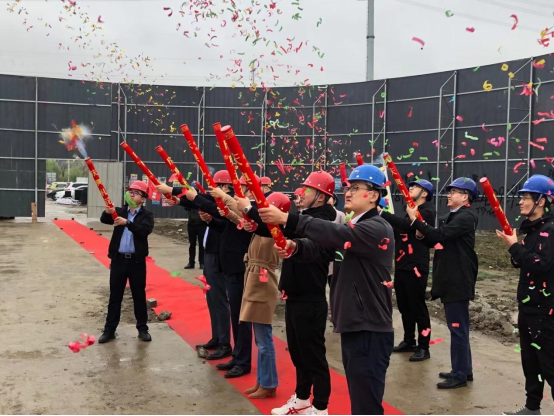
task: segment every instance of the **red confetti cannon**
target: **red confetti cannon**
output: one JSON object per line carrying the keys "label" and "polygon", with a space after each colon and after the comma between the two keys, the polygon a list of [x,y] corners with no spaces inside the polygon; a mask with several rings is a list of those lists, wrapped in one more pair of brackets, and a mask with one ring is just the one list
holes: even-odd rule
{"label": "red confetti cannon", "polygon": [[[133,160],[139,167],[152,183],[156,186],[160,185],[160,182],[158,180],[150,170],[151,169],[147,168],[143,162],[130,147],[126,142],[122,142],[120,145]],[[177,198],[170,193],[166,193],[168,194],[164,194],[165,198],[169,200],[173,200],[177,205],[179,202],[178,198]]]}
{"label": "red confetti cannon", "polygon": [[[394,179],[408,206],[411,208],[417,208],[413,200],[410,195],[408,190],[404,182],[389,153],[384,153],[383,156],[384,160]],[[424,222],[423,218],[417,210],[417,217],[420,221]]]}
{"label": "red confetti cannon", "polygon": [[[221,125],[219,122],[213,124],[213,128],[222,154],[228,171],[230,175],[235,193],[239,198],[246,198],[242,191],[240,183],[235,166],[231,158],[231,154],[224,137],[221,131]],[[257,223],[249,218],[246,214],[243,213],[244,220],[249,222],[252,226],[254,230],[257,228]]]}
{"label": "red confetti cannon", "polygon": [[[216,185],[211,174],[210,173],[202,155],[189,129],[187,124],[182,124],[180,127],[183,134],[203,175],[207,184],[211,187],[215,189]],[[223,210],[225,215],[229,215],[229,211],[224,202],[220,198],[216,198],[215,201],[219,209]]]}
{"label": "red confetti cannon", "polygon": [[358,166],[360,166],[364,164],[363,160],[363,156],[359,153],[356,154],[356,159]]}
{"label": "red confetti cannon", "polygon": [[506,235],[512,235],[513,231],[508,221],[504,212],[501,207],[496,195],[487,177],[483,177],[479,181],[490,204],[498,220]]}
{"label": "red confetti cannon", "polygon": [[155,149],[162,158],[170,170],[176,175],[177,179],[181,185],[185,188],[190,188],[190,186],[181,173],[172,160],[165,151],[161,145],[159,145]]}
{"label": "red confetti cannon", "polygon": [[[255,200],[259,208],[268,208],[269,205],[263,193],[259,184],[254,179],[254,174],[236,137],[231,127],[229,126],[225,126],[221,130],[233,156],[247,183],[250,190],[254,195]],[[279,247],[283,249],[286,247],[286,240],[280,229],[277,225],[267,224],[271,234],[277,245]]]}
{"label": "red confetti cannon", "polygon": [[[114,205],[111,200],[99,176],[91,159],[86,157],[85,162],[91,173],[104,200],[107,207],[113,209],[114,209]],[[111,215],[114,220],[119,217],[115,211]]]}
{"label": "red confetti cannon", "polygon": [[198,188],[201,193],[206,194],[206,192],[204,188],[202,186],[198,181],[194,181],[194,183]]}
{"label": "red confetti cannon", "polygon": [[344,186],[348,183],[346,169],[345,163],[340,163],[340,164],[341,184]]}

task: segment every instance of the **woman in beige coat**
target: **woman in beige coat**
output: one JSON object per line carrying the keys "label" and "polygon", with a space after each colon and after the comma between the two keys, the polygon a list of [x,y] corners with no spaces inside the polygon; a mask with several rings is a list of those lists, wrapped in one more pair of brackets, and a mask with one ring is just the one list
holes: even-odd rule
{"label": "woman in beige coat", "polygon": [[[275,351],[272,335],[272,321],[278,297],[278,279],[275,271],[279,263],[279,258],[274,249],[274,242],[272,238],[254,234],[251,241],[245,260],[247,264],[245,275],[245,284],[240,315],[240,321],[253,323],[256,344],[258,348],[257,381],[256,385],[244,391],[253,399],[259,399],[275,396],[278,380]],[[251,201],[247,198],[234,200],[226,194],[220,193],[215,189],[209,189],[214,197],[221,197],[231,211],[227,218],[250,231],[253,229],[243,220],[241,210],[238,209],[237,204],[244,208],[251,207]],[[282,193],[272,193],[267,198],[269,203],[275,205],[286,213],[290,210],[290,199]],[[250,196],[245,181],[241,177],[241,184],[246,197]]]}

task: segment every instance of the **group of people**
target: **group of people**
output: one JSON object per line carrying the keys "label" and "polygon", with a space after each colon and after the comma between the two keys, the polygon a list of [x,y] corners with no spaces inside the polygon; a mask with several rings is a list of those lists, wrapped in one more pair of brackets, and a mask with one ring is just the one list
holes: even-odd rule
{"label": "group of people", "polygon": [[[325,334],[328,312],[326,286],[330,283],[330,308],[333,331],[340,334],[342,354],[353,414],[382,414],[386,374],[392,352],[412,352],[409,361],[420,362],[430,358],[431,323],[425,300],[431,248],[435,250],[432,269],[432,298],[442,300],[451,337],[451,370],[437,375],[445,380],[436,384],[439,389],[462,388],[474,379],[469,335],[470,325],[469,302],[474,299],[478,268],[475,241],[478,218],[470,206],[479,196],[475,181],[459,177],[446,187],[449,212],[435,221],[436,214],[432,202],[436,190],[430,182],[419,179],[408,184],[410,195],[417,206],[400,216],[385,212],[381,205],[386,192],[386,179],[379,167],[362,165],[355,168],[343,185],[346,216],[336,209],[335,179],[324,171],[311,173],[294,195],[296,213],[292,213],[289,196],[271,190],[270,178],[249,178],[262,186],[269,208],[260,208],[243,175],[240,182],[245,199],[234,195],[232,179],[225,169],[214,174],[215,187],[202,195],[193,187],[185,190],[159,184],[156,191],[180,196],[180,206],[197,211],[206,228],[202,244],[204,248],[204,275],[211,288],[206,294],[211,326],[211,340],[195,347],[209,350],[208,360],[230,359],[215,366],[229,379],[251,373],[252,335],[258,348],[257,382],[245,391],[251,399],[274,398],[279,382],[272,332],[272,321],[279,295],[286,303],[286,333],[288,348],[296,373],[296,389],[285,405],[272,409],[272,414],[326,414],[331,392],[331,381],[326,355]],[[545,380],[554,387],[554,296],[550,297],[554,283],[554,218],[549,211],[554,188],[551,178],[533,174],[520,191],[520,213],[527,218],[519,228],[526,238],[520,244],[515,231],[511,236],[497,230],[498,236],[508,245],[514,267],[521,269],[518,293],[521,355],[526,382],[527,400],[526,405],[511,414],[539,414]],[[134,204],[115,209],[119,217],[114,221],[108,208],[100,220],[115,227],[109,250],[111,264],[108,314],[100,344],[115,338],[125,284],[129,277],[140,340],[151,341],[147,323],[145,286],[148,249],[147,237],[153,230],[153,215],[143,207],[147,196],[147,185],[138,180],[127,188]],[[395,348],[392,318],[392,292],[394,286],[404,329],[403,340]],[[278,225],[287,239],[285,248],[276,245],[266,224]],[[216,198],[224,202],[226,210],[217,207]],[[282,258],[280,277],[276,272]]]}

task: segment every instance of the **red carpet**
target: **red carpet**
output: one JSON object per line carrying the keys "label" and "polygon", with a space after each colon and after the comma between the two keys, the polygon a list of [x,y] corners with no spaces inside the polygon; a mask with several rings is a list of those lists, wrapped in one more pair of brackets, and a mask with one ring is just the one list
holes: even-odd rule
{"label": "red carpet", "polygon": [[[159,267],[153,261],[147,263],[147,298],[156,298],[159,306],[154,310],[158,313],[165,309],[172,312],[172,317],[167,322],[173,330],[193,348],[198,343],[206,342],[211,336],[210,324],[205,297],[200,287],[186,282],[179,277],[172,278],[169,272]],[[283,405],[294,392],[296,378],[294,369],[289,354],[285,349],[286,343],[274,336],[275,345],[279,375],[279,386],[276,398],[250,401],[264,414],[270,414],[272,408]],[[87,251],[108,268],[110,260],[107,256],[109,240],[77,222],[70,220],[57,220],[53,222]],[[350,403],[347,385],[345,377],[331,370],[332,392],[329,407],[329,414],[350,414]],[[242,394],[245,389],[255,384],[256,380],[256,350],[254,347],[252,373],[239,379],[226,379]],[[403,415],[398,409],[384,403],[386,415]],[[206,361],[215,367],[219,361]]]}

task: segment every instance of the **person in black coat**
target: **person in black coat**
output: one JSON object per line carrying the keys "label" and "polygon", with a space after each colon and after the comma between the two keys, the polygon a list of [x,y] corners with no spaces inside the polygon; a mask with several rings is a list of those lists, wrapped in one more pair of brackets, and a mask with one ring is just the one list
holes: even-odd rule
{"label": "person in black coat", "polygon": [[121,306],[126,285],[128,279],[132,294],[134,307],[134,312],[137,322],[136,326],[139,333],[138,338],[148,342],[152,339],[147,326],[148,317],[146,301],[146,258],[148,254],[148,236],[154,229],[154,218],[152,213],[144,208],[143,205],[147,198],[147,184],[141,181],[136,181],[127,189],[134,206],[125,205],[121,208],[114,208],[118,216],[115,220],[111,217],[114,209],[108,208],[103,212],[100,221],[105,224],[114,225],[114,231],[109,245],[108,256],[111,260],[110,269],[110,294],[107,317],[103,333],[99,339],[99,344],[108,342],[116,337],[115,332],[120,321]]}
{"label": "person in black coat", "polygon": [[394,334],[392,322],[392,311],[391,276],[394,251],[394,235],[391,225],[380,217],[376,208],[382,196],[386,194],[384,173],[376,166],[365,165],[354,168],[348,180],[350,185],[345,187],[345,211],[353,211],[353,219],[346,224],[337,224],[304,215],[285,214],[272,207],[258,211],[265,223],[286,224],[285,230],[294,231],[297,236],[293,241],[288,240],[285,249],[276,250],[281,258],[294,259],[299,262],[312,260],[319,257],[320,246],[336,252],[331,285],[331,317],[334,332],[340,334],[343,363],[348,384],[352,414],[378,415],[384,413],[382,402],[385,389],[385,379],[394,343]]}
{"label": "person in black coat", "polygon": [[469,301],[474,299],[478,268],[478,260],[475,250],[475,236],[478,220],[477,215],[469,206],[478,196],[477,186],[473,180],[463,177],[455,180],[447,187],[448,197],[447,207],[450,209],[450,213],[439,218],[438,228],[416,219],[417,209],[407,207],[407,211],[412,222],[411,228],[423,234],[429,244],[435,245],[435,252],[433,266],[432,299],[440,298],[444,305],[447,323],[451,334],[451,357],[452,371],[439,373],[439,377],[447,379],[437,384],[438,389],[452,389],[467,386],[467,381],[473,379],[471,352],[469,336],[470,323],[469,318]]}
{"label": "person in black coat", "polygon": [[[196,244],[198,241],[199,253],[199,268],[204,269],[204,244],[203,246],[204,235],[206,231],[206,223],[200,218],[199,209],[188,206],[183,207],[188,214],[187,231],[189,242],[189,263],[183,268],[188,269],[195,269],[196,248]],[[197,191],[198,189],[194,184],[193,186]]]}
{"label": "person in black coat", "polygon": [[540,408],[543,395],[545,381],[549,382],[554,398],[554,296],[551,296],[554,290],[554,216],[549,212],[554,192],[554,183],[551,178],[541,175],[533,175],[525,183],[519,193],[521,198],[519,203],[521,215],[528,217],[521,225],[520,232],[526,235],[521,245],[515,230],[511,236],[497,230],[497,235],[508,245],[513,267],[521,269],[517,294],[519,310],[518,323],[522,365],[526,381],[525,386],[527,396],[526,405],[514,412],[505,412],[506,415],[541,415]]}
{"label": "person in black coat", "polygon": [[[427,330],[431,327],[430,319],[425,297],[429,273],[430,249],[423,235],[411,229],[411,221],[408,215],[399,216],[381,210],[381,216],[391,224],[395,233],[395,256],[396,260],[394,286],[398,308],[402,317],[404,337],[401,343],[392,352],[414,352],[409,361],[422,361],[430,358],[429,347],[430,335]],[[432,202],[434,191],[433,185],[424,179],[408,183],[409,192],[425,222],[429,224],[434,224],[436,213],[435,208]],[[418,332],[418,342],[416,345],[416,323]]]}

